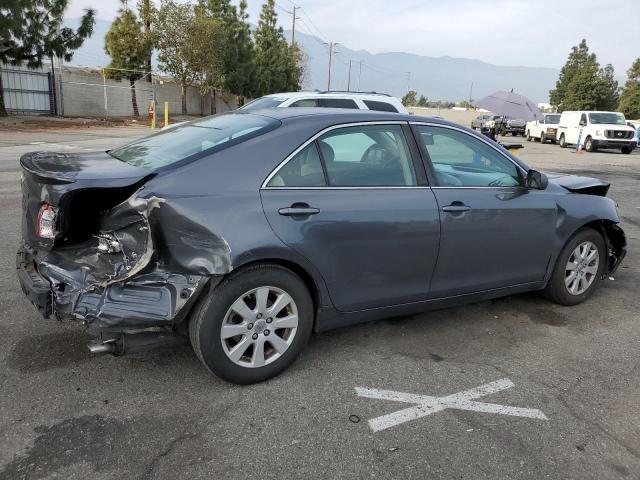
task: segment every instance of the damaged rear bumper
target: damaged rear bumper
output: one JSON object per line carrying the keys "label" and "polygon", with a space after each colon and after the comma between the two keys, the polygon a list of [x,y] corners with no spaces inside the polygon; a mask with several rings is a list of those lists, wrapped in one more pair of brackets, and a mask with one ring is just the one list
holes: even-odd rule
{"label": "damaged rear bumper", "polygon": [[[59,320],[77,320],[94,330],[104,332],[118,332],[156,328],[170,330],[183,321],[211,277],[158,271],[138,274],[124,281],[103,286],[92,286],[86,289],[76,286],[78,277],[60,268],[52,269],[49,265],[39,263],[30,256],[28,250],[23,249],[18,253],[17,268],[19,281],[23,292],[44,318],[55,318]],[[217,283],[214,276],[212,281]]]}

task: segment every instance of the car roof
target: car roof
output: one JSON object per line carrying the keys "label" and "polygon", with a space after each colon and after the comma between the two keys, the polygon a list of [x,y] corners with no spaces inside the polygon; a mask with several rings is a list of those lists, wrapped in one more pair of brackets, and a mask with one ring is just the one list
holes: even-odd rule
{"label": "car roof", "polygon": [[362,96],[375,96],[385,98],[396,98],[385,93],[371,92],[347,91],[328,91],[312,90],[310,91],[284,92],[265,95],[264,97],[282,98],[284,97],[288,98],[305,97],[316,95],[325,96],[345,97]]}

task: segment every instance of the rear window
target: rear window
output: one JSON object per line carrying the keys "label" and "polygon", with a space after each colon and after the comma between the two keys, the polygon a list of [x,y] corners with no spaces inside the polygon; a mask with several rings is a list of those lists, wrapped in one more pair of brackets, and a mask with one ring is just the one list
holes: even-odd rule
{"label": "rear window", "polygon": [[385,102],[368,100],[364,100],[365,105],[370,109],[368,110],[378,111],[398,113],[398,110],[394,106],[389,103]]}
{"label": "rear window", "polygon": [[359,109],[354,100],[349,99],[333,98],[323,98],[319,101],[321,101],[321,107],[332,108]]}
{"label": "rear window", "polygon": [[287,100],[287,98],[279,97],[262,97],[248,103],[239,109],[245,111],[252,111],[262,109],[279,107],[278,106]]}
{"label": "rear window", "polygon": [[153,169],[163,167],[200,154],[207,154],[250,139],[274,129],[280,125],[280,121],[267,117],[249,114],[232,113],[214,116],[203,119],[185,123],[159,132],[117,149],[109,151],[110,155],[124,162],[135,166]]}

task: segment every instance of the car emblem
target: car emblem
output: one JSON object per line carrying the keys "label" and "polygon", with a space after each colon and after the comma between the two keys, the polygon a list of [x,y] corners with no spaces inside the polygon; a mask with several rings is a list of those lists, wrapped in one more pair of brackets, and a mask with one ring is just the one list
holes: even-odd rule
{"label": "car emblem", "polygon": [[622,136],[622,132],[618,132],[617,135],[617,136],[621,137]]}

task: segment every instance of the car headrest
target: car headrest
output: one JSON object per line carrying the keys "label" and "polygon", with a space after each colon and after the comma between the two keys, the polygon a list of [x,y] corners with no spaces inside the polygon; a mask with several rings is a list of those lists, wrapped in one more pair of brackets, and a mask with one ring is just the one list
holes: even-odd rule
{"label": "car headrest", "polygon": [[327,143],[323,141],[319,142],[321,152],[325,163],[330,163],[334,161],[335,155],[334,149]]}

